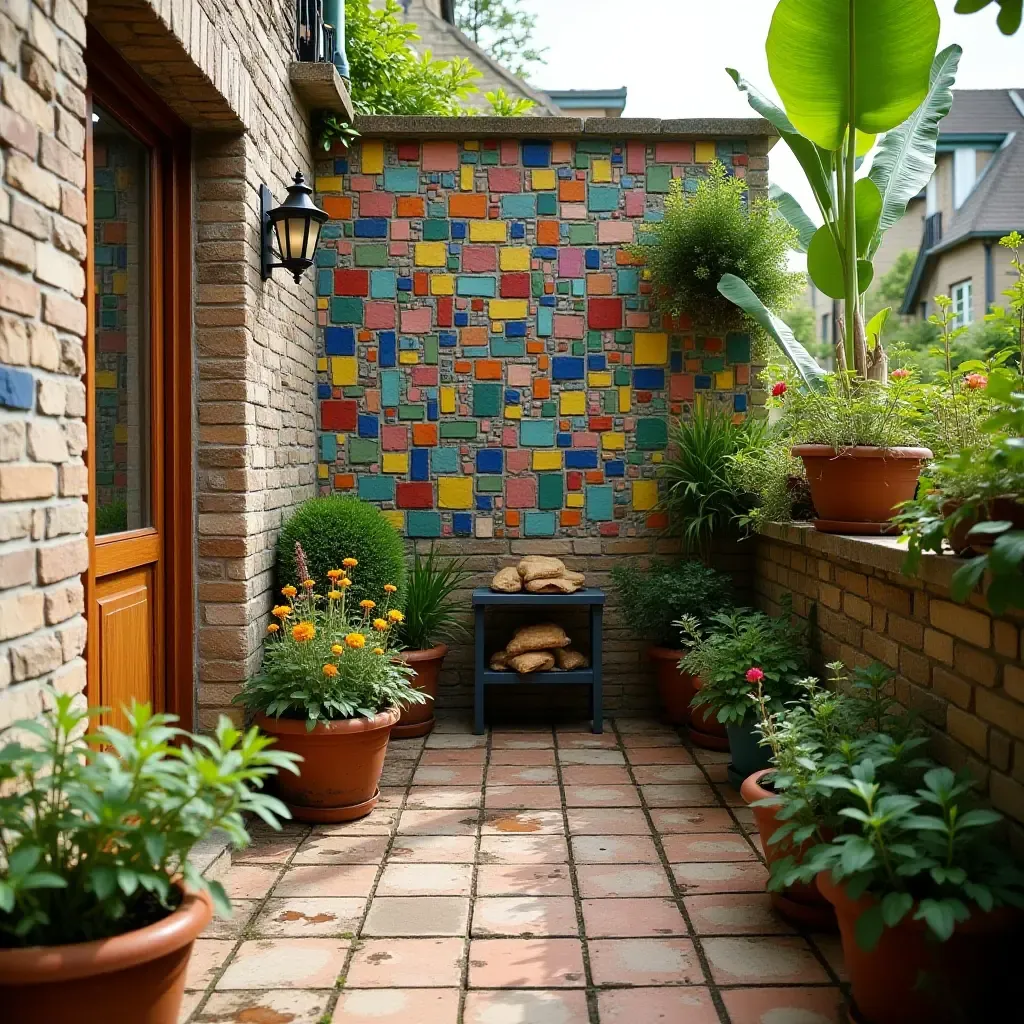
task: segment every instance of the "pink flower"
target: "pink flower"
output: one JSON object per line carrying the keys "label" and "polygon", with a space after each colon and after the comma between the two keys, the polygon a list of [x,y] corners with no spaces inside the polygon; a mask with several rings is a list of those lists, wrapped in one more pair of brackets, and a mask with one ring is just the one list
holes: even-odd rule
{"label": "pink flower", "polygon": [[891,373],[891,378],[899,380],[904,379],[910,376],[910,371],[905,368],[896,368]]}
{"label": "pink flower", "polygon": [[785,381],[780,381],[775,383],[771,392],[772,396],[778,398],[783,396],[787,390],[787,385]]}
{"label": "pink flower", "polygon": [[752,667],[746,671],[745,677],[748,682],[753,684],[760,682],[764,679],[764,673],[760,668]]}
{"label": "pink flower", "polygon": [[978,373],[971,373],[966,376],[965,381],[966,386],[971,390],[978,390],[987,387],[988,380],[985,375]]}

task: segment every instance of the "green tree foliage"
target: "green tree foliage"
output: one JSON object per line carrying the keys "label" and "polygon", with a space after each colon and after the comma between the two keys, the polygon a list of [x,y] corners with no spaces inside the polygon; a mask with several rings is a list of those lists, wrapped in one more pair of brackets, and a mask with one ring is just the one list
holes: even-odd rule
{"label": "green tree foliage", "polygon": [[[892,266],[879,280],[877,288],[872,290],[877,297],[877,307],[888,305],[898,312],[902,303],[913,272],[917,257],[917,250],[909,249],[902,251],[897,257]],[[868,305],[870,310],[872,294],[868,295]]]}
{"label": "green tree foliage", "polygon": [[664,220],[653,230],[654,243],[632,246],[632,253],[643,261],[650,271],[660,302],[675,315],[684,314],[706,329],[720,331],[750,329],[751,323],[737,306],[718,292],[718,284],[724,275],[732,274],[744,279],[763,305],[777,311],[788,309],[805,284],[805,275],[788,271],[788,253],[796,236],[795,229],[775,213],[775,203],[757,198],[747,208],[744,197],[746,182],[728,175],[721,164],[715,161],[692,195],[684,192],[681,179],[673,179],[666,201]]}
{"label": "green tree foliage", "polygon": [[[1024,10],[1024,3],[1020,0],[995,0],[999,7],[999,12],[996,18],[996,23],[1003,35],[1013,35],[1020,27]],[[988,7],[994,0],[958,0],[955,9],[956,13],[963,14],[971,14]]]}
{"label": "green tree foliage", "polygon": [[810,352],[815,352],[817,347],[816,320],[814,310],[805,305],[796,305],[782,314],[782,318],[790,328],[797,340]]}
{"label": "green tree foliage", "polygon": [[521,11],[521,0],[457,0],[455,7],[456,25],[490,56],[515,74],[525,79],[529,77],[531,65],[545,63],[544,54],[547,48],[538,49],[531,45],[537,16]]}

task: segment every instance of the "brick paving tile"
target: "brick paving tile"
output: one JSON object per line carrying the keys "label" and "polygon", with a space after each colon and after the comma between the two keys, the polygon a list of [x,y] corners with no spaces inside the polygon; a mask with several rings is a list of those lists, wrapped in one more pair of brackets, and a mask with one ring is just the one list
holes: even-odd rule
{"label": "brick paving tile", "polygon": [[460,989],[413,989],[381,988],[346,991],[340,997],[332,1019],[333,1024],[413,1024],[457,1024]]}
{"label": "brick paving tile", "polygon": [[468,719],[441,718],[427,739],[391,743],[379,805],[363,820],[311,827],[290,821],[279,834],[257,823],[251,846],[214,870],[236,902],[232,918],[218,921],[195,943],[180,1024],[287,1021],[297,1024],[726,1024],[838,1024],[845,974],[837,936],[800,934],[773,911],[765,886],[768,878],[750,810],[724,779],[729,754],[688,747],[682,736],[654,719],[613,719],[598,736],[580,726],[505,728],[477,738]]}

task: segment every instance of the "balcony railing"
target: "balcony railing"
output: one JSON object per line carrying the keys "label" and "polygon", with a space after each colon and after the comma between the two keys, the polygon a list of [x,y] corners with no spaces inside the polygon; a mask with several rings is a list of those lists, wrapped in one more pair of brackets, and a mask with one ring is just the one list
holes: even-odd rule
{"label": "balcony railing", "polygon": [[922,248],[926,250],[930,249],[939,243],[942,237],[942,214],[941,211],[930,215],[926,218]]}
{"label": "balcony railing", "polygon": [[332,63],[334,59],[335,45],[335,29],[324,22],[323,0],[296,0],[295,54],[298,61],[312,63]]}

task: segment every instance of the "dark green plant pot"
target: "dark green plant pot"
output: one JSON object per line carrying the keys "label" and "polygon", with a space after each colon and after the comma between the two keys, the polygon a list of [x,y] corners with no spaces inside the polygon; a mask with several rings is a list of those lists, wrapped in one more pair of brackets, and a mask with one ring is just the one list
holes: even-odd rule
{"label": "dark green plant pot", "polygon": [[770,767],[771,748],[761,746],[753,722],[745,721],[738,725],[730,724],[726,726],[732,760],[727,768],[728,780],[734,788],[739,789],[744,779],[758,771]]}

